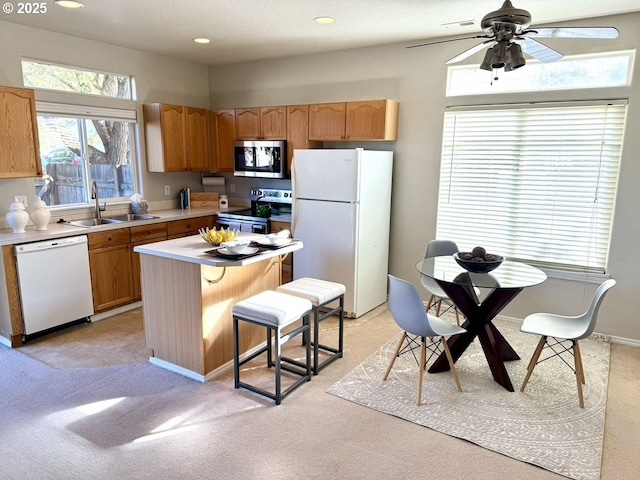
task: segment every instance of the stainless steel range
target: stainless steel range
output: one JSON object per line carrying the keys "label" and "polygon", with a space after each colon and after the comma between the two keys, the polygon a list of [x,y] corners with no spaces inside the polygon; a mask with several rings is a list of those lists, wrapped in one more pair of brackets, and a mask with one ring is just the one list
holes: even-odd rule
{"label": "stainless steel range", "polygon": [[274,218],[284,221],[290,221],[292,201],[292,191],[272,189],[257,188],[252,190],[250,195],[251,207],[244,210],[229,212],[220,212],[218,215],[218,223],[221,227],[235,229],[243,232],[267,234],[271,232],[271,225],[270,218]]}

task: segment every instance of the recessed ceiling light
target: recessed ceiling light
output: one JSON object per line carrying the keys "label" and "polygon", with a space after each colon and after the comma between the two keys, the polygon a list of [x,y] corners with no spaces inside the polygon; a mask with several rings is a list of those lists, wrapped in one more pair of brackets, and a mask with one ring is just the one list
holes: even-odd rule
{"label": "recessed ceiling light", "polygon": [[82,8],[85,6],[81,2],[73,0],[55,0],[54,3],[62,7],[75,9],[78,8]]}
{"label": "recessed ceiling light", "polygon": [[196,43],[203,44],[207,44],[211,42],[211,40],[207,38],[195,38],[192,40]]}
{"label": "recessed ceiling light", "polygon": [[322,16],[314,18],[314,21],[320,24],[331,24],[335,22],[335,19],[332,17],[325,16]]}

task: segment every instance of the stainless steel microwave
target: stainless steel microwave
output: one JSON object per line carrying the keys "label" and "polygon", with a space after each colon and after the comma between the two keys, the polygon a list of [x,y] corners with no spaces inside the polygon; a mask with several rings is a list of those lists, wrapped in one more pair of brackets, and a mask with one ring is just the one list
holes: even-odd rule
{"label": "stainless steel microwave", "polygon": [[242,141],[234,143],[234,175],[237,176],[269,178],[289,178],[288,164],[286,150],[286,141]]}

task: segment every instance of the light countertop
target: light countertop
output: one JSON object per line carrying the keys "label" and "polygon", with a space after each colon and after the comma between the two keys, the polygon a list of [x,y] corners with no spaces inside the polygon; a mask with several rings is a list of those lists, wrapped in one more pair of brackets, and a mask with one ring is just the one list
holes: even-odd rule
{"label": "light countertop", "polygon": [[[152,211],[147,214],[158,218],[146,220],[141,220],[88,227],[79,227],[63,223],[52,223],[48,224],[48,229],[43,231],[36,231],[33,225],[27,226],[25,233],[14,234],[10,228],[0,230],[0,246],[51,240],[53,239],[99,232],[164,222],[194,218],[205,216],[215,215],[221,211],[215,207],[210,209],[204,208],[196,209],[173,209],[156,211]],[[225,211],[241,210],[244,207],[232,207]],[[110,215],[105,215],[106,219]]]}
{"label": "light countertop", "polygon": [[[134,247],[135,252],[179,261],[215,267],[229,267],[249,265],[299,250],[304,247],[302,242],[295,240],[291,244],[277,249],[261,248],[259,254],[238,260],[225,258],[206,252],[216,248],[206,242],[198,235],[184,237]],[[266,237],[264,235],[239,232],[238,239],[257,240]]]}

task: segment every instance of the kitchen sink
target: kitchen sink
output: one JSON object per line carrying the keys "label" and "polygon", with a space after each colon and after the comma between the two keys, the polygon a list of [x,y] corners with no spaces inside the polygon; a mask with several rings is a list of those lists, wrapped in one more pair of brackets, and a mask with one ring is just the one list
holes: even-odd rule
{"label": "kitchen sink", "polygon": [[70,225],[74,226],[87,228],[96,226],[113,224],[117,224],[135,221],[156,219],[156,216],[140,214],[124,214],[106,218],[95,219],[97,218],[84,219],[68,222]]}
{"label": "kitchen sink", "polygon": [[141,220],[149,220],[159,218],[155,216],[143,214],[125,214],[106,218],[106,220],[114,220],[118,222],[127,222]]}
{"label": "kitchen sink", "polygon": [[70,225],[87,228],[95,226],[110,224],[114,224],[121,223],[121,221],[105,218],[98,219],[94,218],[85,219],[69,222]]}

